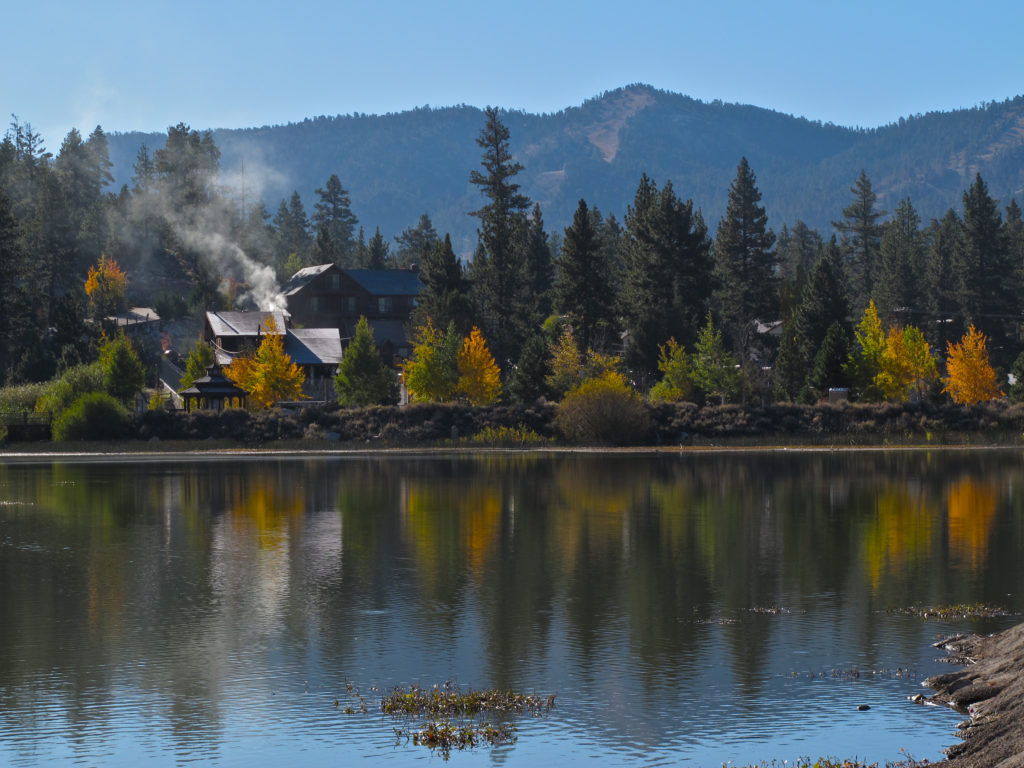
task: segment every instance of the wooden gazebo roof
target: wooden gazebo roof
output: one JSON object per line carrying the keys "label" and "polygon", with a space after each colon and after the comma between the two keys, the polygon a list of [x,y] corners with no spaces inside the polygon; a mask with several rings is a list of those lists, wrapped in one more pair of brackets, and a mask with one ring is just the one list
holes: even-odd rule
{"label": "wooden gazebo roof", "polygon": [[246,400],[248,395],[246,391],[238,387],[224,376],[220,365],[215,364],[207,367],[207,375],[194,380],[192,386],[183,390],[178,394],[184,399],[186,410],[191,410],[194,405],[200,408],[212,408],[218,410],[228,407],[232,407],[233,401],[237,401],[238,407],[245,407]]}

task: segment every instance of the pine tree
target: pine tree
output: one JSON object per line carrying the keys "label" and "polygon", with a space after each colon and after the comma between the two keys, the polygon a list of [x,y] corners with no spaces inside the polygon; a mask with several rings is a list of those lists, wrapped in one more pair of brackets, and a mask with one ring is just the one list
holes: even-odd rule
{"label": "pine tree", "polygon": [[522,352],[509,379],[508,392],[514,402],[532,404],[541,398],[550,396],[550,390],[547,384],[547,378],[552,374],[549,362],[550,354],[546,337],[540,333],[534,333],[524,343]]}
{"label": "pine tree", "polygon": [[513,180],[523,166],[514,161],[509,146],[509,130],[501,123],[498,108],[488,107],[485,112],[486,123],[477,140],[477,144],[483,151],[482,165],[486,173],[473,170],[469,180],[478,187],[487,201],[483,207],[473,213],[480,221],[478,244],[471,267],[471,274],[477,314],[486,337],[491,340],[495,356],[503,368],[518,356],[522,344],[529,332],[530,313],[529,278],[524,251],[525,235],[527,228],[526,215],[530,202]]}
{"label": "pine tree", "polygon": [[368,244],[368,257],[367,268],[379,270],[386,269],[391,266],[391,258],[389,244],[383,237],[378,226],[375,231]]}
{"label": "pine tree", "polygon": [[991,343],[990,352],[999,365],[1009,365],[1011,351],[1008,343],[1014,324],[1020,313],[1016,303],[1016,265],[1012,263],[997,203],[988,193],[987,186],[979,174],[969,190],[964,193],[963,244],[959,261],[954,264],[954,270],[960,279],[957,299],[966,324],[973,324],[985,332]]}
{"label": "pine tree", "polygon": [[818,392],[820,398],[827,396],[829,388],[848,387],[850,383],[847,365],[851,350],[850,338],[844,325],[834,321],[829,327],[824,339],[815,356],[811,372],[807,378],[807,385]]}
{"label": "pine tree", "polygon": [[842,238],[841,244],[846,264],[852,302],[856,306],[864,306],[872,298],[873,279],[881,243],[881,227],[878,220],[887,214],[875,208],[877,197],[872,189],[870,180],[863,169],[851,190],[854,199],[843,211],[844,221],[833,222],[833,226],[838,230]]}
{"label": "pine tree", "polygon": [[599,325],[613,322],[614,294],[611,270],[585,200],[580,199],[571,226],[566,228],[558,265],[558,275],[553,290],[555,311],[568,316],[575,330],[575,335],[582,354],[593,347]]}
{"label": "pine tree", "polygon": [[962,222],[954,210],[950,208],[940,221],[933,221],[929,229],[929,247],[927,252],[925,272],[925,304],[930,321],[926,326],[926,334],[931,344],[937,348],[945,348],[960,332],[960,309],[957,297],[958,281],[955,277],[954,265],[962,262],[963,236]]}
{"label": "pine tree", "polygon": [[415,265],[421,265],[428,255],[441,241],[428,215],[424,212],[420,217],[415,227],[406,228],[402,233],[394,238],[396,243],[395,259],[397,266],[405,268]]}
{"label": "pine tree", "polygon": [[692,357],[692,380],[705,396],[719,398],[722,404],[736,396],[740,386],[741,375],[735,360],[725,347],[722,332],[714,327],[712,317],[709,311],[704,328],[699,333]]}
{"label": "pine tree", "polygon": [[365,316],[360,316],[353,339],[346,349],[335,379],[335,386],[340,404],[351,407],[363,407],[380,404],[395,404],[398,400],[398,383],[394,372],[383,364],[378,350],[374,342],[372,330]]}
{"label": "pine tree", "polygon": [[534,325],[539,325],[552,311],[552,294],[555,271],[551,247],[548,236],[545,231],[541,208],[538,203],[534,207],[528,223],[528,229],[526,235],[526,266],[529,294],[532,299],[531,313]]}
{"label": "pine tree", "polygon": [[352,211],[349,193],[343,188],[337,174],[331,174],[323,188],[317,188],[315,192],[319,199],[314,205],[312,220],[321,257],[333,255],[332,261],[344,267],[354,266],[352,259],[355,242],[355,228],[359,221]]}
{"label": "pine tree", "polygon": [[759,205],[761,198],[753,172],[744,156],[739,163],[736,176],[730,188],[726,212],[719,224],[714,247],[716,284],[715,300],[725,328],[737,350],[741,351],[743,359],[749,359],[753,348],[753,320],[774,320],[778,315],[778,308],[775,272],[776,258],[773,248],[776,236],[767,226],[767,218],[764,207]]}
{"label": "pine tree", "polygon": [[629,337],[627,360],[642,376],[656,371],[660,345],[672,337],[685,345],[695,342],[709,303],[712,281],[712,266],[707,229],[699,212],[695,212],[692,201],[680,202],[670,182],[660,191],[652,180],[643,174],[625,220],[626,229],[622,244],[624,261],[619,306]]}
{"label": "pine tree", "polygon": [[413,325],[422,326],[432,319],[440,327],[446,327],[452,322],[459,334],[467,334],[472,326],[470,288],[461,263],[453,250],[450,237],[446,234],[444,240],[437,243],[425,256],[421,263],[419,273],[422,285],[413,314]]}
{"label": "pine tree", "polygon": [[892,220],[883,225],[879,256],[874,281],[874,293],[880,315],[888,322],[894,321],[897,313],[906,318],[909,314],[920,314],[925,308],[925,285],[921,278],[925,271],[925,242],[920,227],[920,218],[908,198],[899,203]]}

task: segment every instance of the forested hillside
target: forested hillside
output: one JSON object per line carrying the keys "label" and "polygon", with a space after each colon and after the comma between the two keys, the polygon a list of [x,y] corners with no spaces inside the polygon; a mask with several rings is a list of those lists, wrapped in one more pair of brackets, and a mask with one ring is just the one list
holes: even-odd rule
{"label": "forested hillside", "polygon": [[[980,172],[994,197],[1005,202],[1024,190],[1024,98],[959,111],[911,117],[879,129],[859,130],[814,122],[751,106],[703,102],[637,84],[611,92],[556,114],[502,113],[511,134],[511,151],[524,168],[519,178],[524,192],[541,207],[549,227],[567,227],[580,197],[621,219],[642,172],[660,182],[671,180],[680,197],[692,198],[710,224],[717,222],[724,210],[729,185],[740,157],[746,156],[757,172],[771,226],[776,230],[799,221],[825,231],[846,201],[847,190],[863,168],[871,179],[881,207],[891,211],[908,196],[926,222],[959,205],[962,192]],[[470,254],[476,242],[476,222],[465,214],[477,207],[476,193],[467,177],[477,163],[476,134],[485,117],[479,108],[458,106],[417,109],[398,114],[318,117],[287,125],[211,132],[221,152],[222,175],[241,193],[243,176],[249,202],[260,196],[271,212],[297,190],[307,209],[312,207],[315,191],[334,173],[351,195],[352,209],[370,236],[378,225],[386,239],[415,224],[422,213],[428,213],[438,231],[451,232],[457,253]],[[163,145],[165,134],[114,133],[109,136],[115,188],[130,182],[139,144],[146,143],[151,151]]]}

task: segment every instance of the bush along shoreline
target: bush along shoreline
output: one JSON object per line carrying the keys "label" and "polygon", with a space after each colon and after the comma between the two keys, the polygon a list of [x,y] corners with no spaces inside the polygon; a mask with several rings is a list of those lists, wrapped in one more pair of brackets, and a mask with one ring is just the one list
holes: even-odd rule
{"label": "bush along shoreline", "polygon": [[563,431],[559,405],[541,401],[529,406],[513,405],[473,406],[453,403],[345,408],[336,405],[280,407],[257,411],[238,410],[178,412],[150,411],[138,418],[133,435],[143,441],[225,440],[254,445],[284,441],[301,441],[313,444],[377,445],[381,447],[476,445],[531,447],[546,445],[651,446],[736,444],[773,442],[800,444],[866,444],[1019,443],[1024,435],[1024,406],[996,402],[971,406],[908,403],[816,405],[778,404],[763,406],[700,406],[690,403],[648,405],[632,414],[636,423],[622,424],[622,413],[610,413],[614,425],[590,424],[590,430]]}

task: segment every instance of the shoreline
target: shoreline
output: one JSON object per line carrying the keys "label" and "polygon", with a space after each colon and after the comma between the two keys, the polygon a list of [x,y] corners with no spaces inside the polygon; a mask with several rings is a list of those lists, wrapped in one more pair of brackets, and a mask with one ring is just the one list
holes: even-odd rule
{"label": "shoreline", "polygon": [[202,446],[206,441],[195,441],[192,445],[184,446],[177,440],[157,450],[150,444],[83,444],[70,451],[67,445],[53,445],[52,449],[35,446],[27,450],[0,450],[0,462],[16,462],[20,460],[59,459],[84,459],[95,460],[129,458],[166,460],[207,457],[228,458],[290,458],[461,456],[496,454],[545,456],[584,454],[623,455],[682,455],[772,453],[873,453],[935,451],[950,452],[954,451],[971,452],[1024,450],[1021,445],[1006,443],[983,444],[937,443],[866,444],[862,445],[838,444],[759,445],[613,446],[500,446],[475,445],[397,446],[301,447],[297,446],[273,447],[234,445]]}
{"label": "shoreline", "polygon": [[931,697],[914,698],[920,703],[944,705],[970,716],[959,724],[956,734],[962,741],[946,750],[947,758],[936,764],[950,768],[1024,768],[1024,630],[1024,622],[991,636],[962,635],[946,639],[935,645],[951,654],[948,662],[964,666],[957,671],[928,678],[922,684],[936,691]]}

